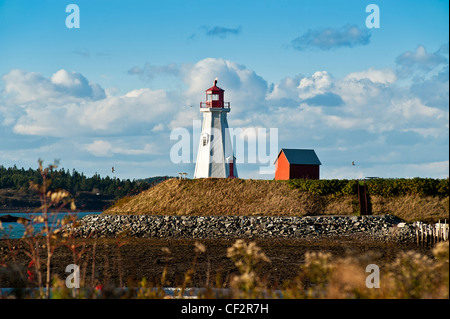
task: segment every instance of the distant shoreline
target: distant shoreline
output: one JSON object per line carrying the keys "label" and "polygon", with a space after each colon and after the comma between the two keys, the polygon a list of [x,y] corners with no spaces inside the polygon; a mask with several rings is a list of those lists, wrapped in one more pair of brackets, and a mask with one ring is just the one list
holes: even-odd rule
{"label": "distant shoreline", "polygon": [[[26,209],[21,209],[17,208],[19,209],[0,209],[0,214],[22,214],[39,213],[39,211],[34,212],[33,209],[28,208]],[[98,212],[103,212],[103,210],[78,210],[74,211],[66,210],[62,210],[57,212],[56,210],[49,210],[48,213],[79,213]]]}

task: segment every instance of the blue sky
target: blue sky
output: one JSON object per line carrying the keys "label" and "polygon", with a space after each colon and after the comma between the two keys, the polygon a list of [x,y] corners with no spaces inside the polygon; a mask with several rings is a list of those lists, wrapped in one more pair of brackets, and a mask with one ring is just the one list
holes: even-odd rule
{"label": "blue sky", "polygon": [[[60,167],[81,171],[88,175],[96,173],[132,179],[160,175],[174,175],[183,170],[193,177],[194,163],[177,164],[171,161],[169,154],[176,141],[170,139],[170,133],[181,126],[192,132],[192,121],[201,119],[198,105],[216,75],[232,108],[229,119],[230,127],[251,128],[278,128],[278,148],[314,148],[322,163],[321,178],[406,177],[447,177],[449,173],[448,16],[448,1],[228,1],[224,2],[198,1],[46,1],[0,0],[0,165],[36,168],[38,157],[48,163],[60,158]],[[271,179],[274,175],[260,174],[258,162],[238,165],[240,177]],[[78,5],[80,12],[80,28],[67,28],[65,7],[71,3]],[[380,9],[380,28],[366,28],[366,6],[373,3]]]}

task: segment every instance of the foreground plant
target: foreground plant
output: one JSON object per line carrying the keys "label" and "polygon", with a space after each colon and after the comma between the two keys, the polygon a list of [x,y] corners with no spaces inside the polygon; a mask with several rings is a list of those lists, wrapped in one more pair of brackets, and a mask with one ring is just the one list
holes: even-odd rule
{"label": "foreground plant", "polygon": [[[50,298],[51,278],[51,261],[55,250],[58,245],[58,237],[59,227],[75,217],[69,216],[61,222],[55,218],[55,214],[60,212],[68,205],[73,212],[77,209],[73,199],[68,191],[60,189],[53,190],[49,190],[51,183],[50,175],[57,166],[57,162],[48,166],[47,168],[43,168],[43,161],[39,159],[39,172],[42,179],[42,184],[37,184],[30,181],[30,188],[38,192],[40,197],[41,205],[34,213],[40,212],[40,215],[31,215],[31,220],[23,219],[17,221],[25,226],[25,230],[22,239],[27,248],[24,252],[30,258],[28,278],[31,282],[36,274],[37,285],[39,289],[39,294],[41,297]],[[43,287],[43,264],[45,264],[45,293]],[[38,224],[44,224],[39,232],[35,233],[35,226]],[[42,257],[41,250],[44,249],[45,257]],[[30,269],[34,267],[34,274]],[[41,244],[43,238],[45,243]]]}
{"label": "foreground plant", "polygon": [[240,274],[232,277],[231,279],[230,286],[238,291],[238,296],[250,298],[261,297],[264,289],[261,279],[257,273],[261,266],[262,262],[270,263],[270,260],[261,249],[261,248],[257,246],[255,242],[246,243],[243,239],[239,239],[232,246],[227,249],[227,257],[231,259],[239,270]]}
{"label": "foreground plant", "polygon": [[369,258],[365,255],[354,257],[333,257],[330,253],[314,252],[305,254],[305,261],[297,278],[291,282],[286,284],[282,292],[284,298],[343,298],[352,299],[356,298],[365,299],[406,299],[449,298],[449,242],[439,242],[432,251],[434,257],[429,257],[413,251],[402,252],[391,262],[380,267],[379,288],[368,287],[366,281],[369,274],[365,271]]}

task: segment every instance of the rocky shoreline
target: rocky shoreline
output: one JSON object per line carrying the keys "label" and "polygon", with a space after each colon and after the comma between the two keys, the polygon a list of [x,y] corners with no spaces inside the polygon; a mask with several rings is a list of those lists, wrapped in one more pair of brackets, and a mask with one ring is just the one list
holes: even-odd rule
{"label": "rocky shoreline", "polygon": [[[105,215],[88,215],[78,220],[72,232],[77,237],[86,237],[95,235],[99,237],[111,237],[126,236],[156,238],[195,238],[202,239],[225,238],[311,238],[339,236],[356,236],[369,239],[384,241],[407,242],[415,240],[415,230],[412,224],[406,224],[394,216],[390,215],[362,216],[317,216],[295,217],[251,216],[182,216],[138,215]],[[68,232],[70,225],[66,225],[61,231]]]}

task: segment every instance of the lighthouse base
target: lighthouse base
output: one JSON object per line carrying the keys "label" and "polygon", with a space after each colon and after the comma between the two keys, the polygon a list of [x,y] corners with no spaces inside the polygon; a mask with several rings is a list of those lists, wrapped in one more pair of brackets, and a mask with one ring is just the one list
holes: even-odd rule
{"label": "lighthouse base", "polygon": [[210,110],[202,110],[203,115],[202,132],[200,136],[200,140],[194,176],[194,178],[206,178],[210,177],[219,178],[237,177],[237,172],[231,144],[230,135],[228,130],[227,115],[227,111]]}

